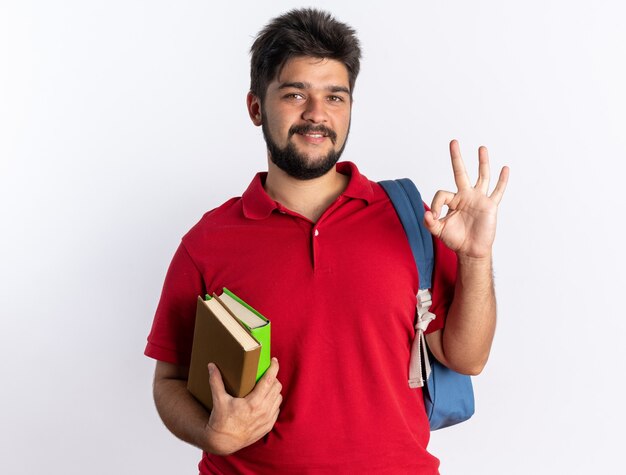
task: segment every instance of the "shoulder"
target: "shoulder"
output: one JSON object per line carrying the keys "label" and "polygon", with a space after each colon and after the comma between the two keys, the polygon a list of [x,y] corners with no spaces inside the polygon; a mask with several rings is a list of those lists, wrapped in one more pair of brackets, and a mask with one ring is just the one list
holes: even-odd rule
{"label": "shoulder", "polygon": [[233,225],[237,223],[241,223],[243,219],[242,201],[241,197],[233,197],[218,207],[206,212],[196,224],[183,236],[182,241],[183,245],[192,256],[199,247],[203,247],[207,242],[211,240],[213,235],[220,234]]}
{"label": "shoulder", "polygon": [[228,200],[218,207],[215,208],[206,212],[201,218],[190,230],[187,234],[191,234],[208,230],[216,226],[220,226],[229,222],[243,219],[242,202],[242,197],[233,197]]}

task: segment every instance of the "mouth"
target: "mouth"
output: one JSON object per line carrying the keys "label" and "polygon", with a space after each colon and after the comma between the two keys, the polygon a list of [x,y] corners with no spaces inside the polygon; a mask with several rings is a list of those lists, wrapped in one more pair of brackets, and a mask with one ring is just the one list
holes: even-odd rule
{"label": "mouth", "polygon": [[322,126],[315,127],[307,126],[295,126],[290,129],[289,134],[291,136],[296,134],[304,138],[308,142],[317,144],[325,141],[325,139],[330,138],[331,142],[335,145],[336,137],[336,133],[330,129],[326,127]]}
{"label": "mouth", "polygon": [[316,132],[318,133],[311,133],[299,134],[306,137],[317,138],[324,138],[328,136],[327,134]]}

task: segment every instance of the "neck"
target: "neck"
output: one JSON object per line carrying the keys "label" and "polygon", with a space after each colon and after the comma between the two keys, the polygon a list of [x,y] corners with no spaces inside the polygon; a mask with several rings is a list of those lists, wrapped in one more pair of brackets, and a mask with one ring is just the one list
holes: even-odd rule
{"label": "neck", "polygon": [[309,180],[299,180],[288,175],[269,160],[268,173],[265,183],[265,189],[270,197],[287,208],[305,217],[313,222],[317,222],[326,209],[330,206],[345,189],[350,178],[339,173],[334,168],[326,174],[318,178]]}

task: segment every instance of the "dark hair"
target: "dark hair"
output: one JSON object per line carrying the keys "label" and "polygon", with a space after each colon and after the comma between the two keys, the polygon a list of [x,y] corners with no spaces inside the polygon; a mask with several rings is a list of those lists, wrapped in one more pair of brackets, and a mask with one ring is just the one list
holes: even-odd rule
{"label": "dark hair", "polygon": [[276,77],[289,59],[300,56],[334,59],[343,63],[348,70],[350,91],[352,93],[360,67],[361,50],[355,30],[348,25],[338,21],[326,12],[314,9],[294,9],[272,20],[260,31],[251,48],[251,92],[262,101],[265,96],[269,83]]}

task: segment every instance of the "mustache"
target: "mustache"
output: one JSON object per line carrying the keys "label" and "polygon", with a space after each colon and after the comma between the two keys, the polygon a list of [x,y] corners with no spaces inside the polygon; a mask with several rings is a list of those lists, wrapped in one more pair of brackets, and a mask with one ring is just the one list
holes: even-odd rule
{"label": "mustache", "polygon": [[337,137],[336,132],[329,128],[323,125],[319,125],[315,126],[311,125],[294,125],[288,130],[289,138],[295,134],[301,134],[320,133],[330,138],[331,142],[335,144]]}

